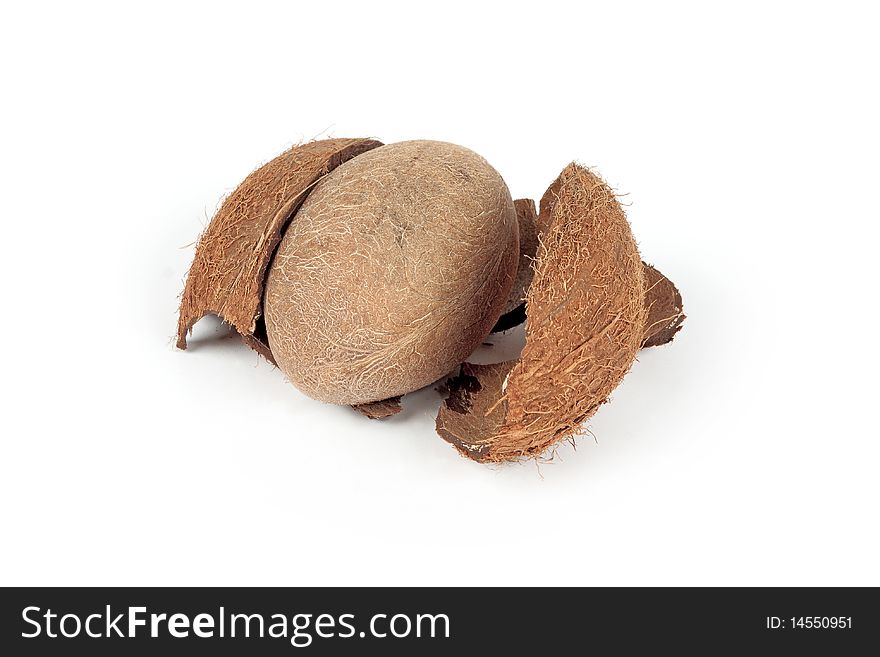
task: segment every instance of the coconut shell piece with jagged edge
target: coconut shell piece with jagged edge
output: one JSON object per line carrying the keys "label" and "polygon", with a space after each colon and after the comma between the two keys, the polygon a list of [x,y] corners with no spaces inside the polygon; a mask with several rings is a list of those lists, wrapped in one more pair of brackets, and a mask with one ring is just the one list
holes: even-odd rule
{"label": "coconut shell piece with jagged edge", "polygon": [[[248,345],[274,365],[275,359],[268,345],[262,320],[262,305],[267,269],[289,222],[313,186],[325,175],[350,159],[382,145],[380,141],[360,138],[342,138],[315,141],[295,146],[251,173],[224,202],[200,238],[182,297],[178,324],[177,347],[187,349],[186,337],[195,323],[207,314],[214,314],[232,325]],[[352,407],[369,418],[385,418],[401,411],[400,398]]]}
{"label": "coconut shell piece with jagged edge", "polygon": [[574,163],[566,167],[545,195],[537,221],[540,240],[526,302],[528,317],[526,342],[519,360],[487,365],[463,364],[460,374],[447,382],[449,394],[437,417],[437,432],[466,456],[485,463],[539,456],[561,440],[571,439],[605,401],[630,368],[641,345],[648,313],[645,304],[645,273],[627,219],[612,190],[596,174]]}
{"label": "coconut shell piece with jagged edge", "polygon": [[177,333],[177,347],[187,349],[187,335],[197,321],[206,315],[213,314],[232,325],[246,343],[271,362],[275,362],[260,324],[264,286],[268,267],[288,224],[312,187],[325,175],[343,163],[382,144],[377,140],[358,138],[317,140],[295,146],[254,171],[226,198],[199,240],[181,299]]}
{"label": "coconut shell piece with jagged edge", "polygon": [[682,297],[676,286],[664,275],[652,266],[644,263],[644,269],[646,281],[645,303],[648,315],[643,336],[642,348],[658,346],[671,342],[681,328],[686,317],[683,311]]}

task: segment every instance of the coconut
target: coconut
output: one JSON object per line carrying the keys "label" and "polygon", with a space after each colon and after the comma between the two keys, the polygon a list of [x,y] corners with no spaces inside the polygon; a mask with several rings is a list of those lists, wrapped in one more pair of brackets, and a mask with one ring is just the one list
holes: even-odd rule
{"label": "coconut", "polygon": [[265,319],[269,347],[279,367],[301,391],[324,402],[357,405],[392,398],[425,386],[447,375],[479,345],[500,317],[511,291],[519,257],[517,218],[513,202],[504,180],[482,157],[465,148],[444,142],[409,141],[376,148],[348,161],[323,178],[308,195],[284,235],[268,273],[264,298]]}
{"label": "coconut", "polygon": [[478,461],[501,461],[540,455],[559,441],[572,438],[585,420],[593,415],[630,368],[643,339],[646,320],[644,269],[626,217],[612,190],[596,174],[573,163],[566,168],[544,196],[537,223],[540,236],[532,281],[526,300],[528,319],[525,345],[519,360],[482,366],[466,363],[448,383],[449,395],[437,418],[437,432],[465,455]]}
{"label": "coconut", "polygon": [[[646,290],[644,301],[648,315],[641,347],[646,348],[670,343],[681,328],[686,316],[683,312],[681,295],[675,284],[650,264],[643,262]],[[533,267],[539,242],[538,221],[534,201],[527,199],[519,199],[514,202],[517,210],[520,239],[520,258],[515,282],[503,314],[493,329],[493,333],[507,330],[525,322],[527,318],[525,301],[533,274]],[[556,184],[555,182],[541,200],[545,223],[549,220]]]}

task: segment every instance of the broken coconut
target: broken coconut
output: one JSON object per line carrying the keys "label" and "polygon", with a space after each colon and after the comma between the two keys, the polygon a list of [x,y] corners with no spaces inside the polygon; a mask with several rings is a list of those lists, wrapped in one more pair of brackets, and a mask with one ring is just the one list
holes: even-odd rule
{"label": "broken coconut", "polygon": [[[313,395],[351,405],[369,418],[386,417],[400,411],[400,395],[443,376],[465,358],[489,331],[518,325],[529,314],[526,346],[519,361],[480,366],[465,363],[449,383],[450,393],[438,417],[438,432],[467,456],[486,462],[538,455],[558,441],[573,436],[622,378],[639,347],[669,342],[684,321],[678,289],[655,269],[640,262],[627,222],[612,192],[593,173],[571,164],[542,198],[540,215],[530,200],[512,201],[503,180],[483,159],[460,147],[434,142],[412,142],[385,147],[370,139],[330,139],[296,146],[255,171],[227,198],[200,239],[181,302],[177,345],[186,349],[186,334],[205,313],[217,314],[239,331],[244,341],[274,364],[280,354],[288,369],[300,370]],[[363,321],[363,315],[391,301],[392,308],[376,326]],[[407,304],[393,305],[395,291],[424,312],[406,314]],[[321,294],[326,314],[303,308]],[[361,368],[325,356],[346,352]],[[416,234],[425,227],[439,235],[435,242]],[[441,253],[461,266],[446,268]],[[324,350],[314,348],[314,340],[327,339]],[[401,362],[382,363],[389,352]],[[369,357],[370,346],[376,346],[380,356]],[[334,264],[320,273],[327,259]]]}

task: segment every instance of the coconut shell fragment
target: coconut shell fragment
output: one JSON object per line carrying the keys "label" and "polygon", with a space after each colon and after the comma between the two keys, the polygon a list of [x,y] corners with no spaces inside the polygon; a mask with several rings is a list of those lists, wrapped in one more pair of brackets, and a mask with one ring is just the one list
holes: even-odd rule
{"label": "coconut shell fragment", "polygon": [[437,432],[466,456],[479,461],[497,462],[540,455],[553,445],[578,433],[582,423],[595,413],[630,368],[641,345],[646,319],[644,270],[626,217],[612,190],[594,173],[573,163],[564,170],[542,199],[538,225],[541,237],[526,303],[529,317],[524,348],[518,361],[483,366],[464,364],[459,375],[447,383],[450,394],[437,417]]}
{"label": "coconut shell fragment", "polygon": [[504,460],[497,458],[498,436],[506,420],[507,404],[500,399],[512,368],[517,364],[516,360],[486,365],[463,363],[459,373],[445,383],[445,390],[448,395],[440,409],[436,424],[438,433],[462,454],[479,461]]}
{"label": "coconut shell fragment", "polygon": [[383,400],[353,405],[352,408],[359,413],[370,419],[383,419],[400,413],[402,409],[401,402],[401,395]]}
{"label": "coconut shell fragment", "polygon": [[671,342],[676,334],[681,328],[686,316],[683,312],[682,296],[676,286],[665,276],[651,265],[644,264],[646,283],[645,305],[648,314],[643,337],[643,348],[658,346]]}
{"label": "coconut shell fragment", "polygon": [[295,146],[251,173],[224,202],[199,240],[181,299],[176,346],[185,350],[187,334],[198,320],[208,314],[215,314],[233,326],[249,346],[274,363],[274,359],[257,321],[261,317],[264,285],[268,266],[290,220],[316,182],[341,164],[382,144],[375,140],[355,138],[321,140]]}

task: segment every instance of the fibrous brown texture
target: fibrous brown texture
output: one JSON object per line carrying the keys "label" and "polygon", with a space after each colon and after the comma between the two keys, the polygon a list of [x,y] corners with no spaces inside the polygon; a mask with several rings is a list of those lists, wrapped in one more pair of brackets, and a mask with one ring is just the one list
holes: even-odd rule
{"label": "fibrous brown texture", "polygon": [[528,321],[525,346],[518,361],[482,366],[465,363],[459,376],[449,381],[450,394],[437,417],[437,432],[465,455],[478,461],[501,461],[539,455],[558,441],[574,437],[580,427],[608,397],[630,367],[641,344],[647,314],[644,302],[645,286],[643,268],[626,217],[612,190],[592,172],[573,163],[566,168],[543,197],[538,222],[540,237],[533,280],[527,296]]}
{"label": "fibrous brown texture", "polygon": [[224,202],[200,238],[181,299],[177,346],[185,350],[187,334],[198,320],[208,314],[215,314],[233,326],[247,343],[270,361],[274,360],[264,338],[256,335],[258,319],[262,312],[262,299],[267,267],[288,223],[315,182],[344,162],[382,144],[378,141],[366,139],[328,139],[295,146],[251,173]]}
{"label": "fibrous brown texture", "polygon": [[[647,263],[643,263],[646,286],[645,303],[648,315],[642,348],[662,345],[672,341],[675,335],[681,328],[686,317],[682,310],[682,298],[676,286],[659,271]],[[516,200],[520,237],[520,259],[516,281],[504,313],[494,328],[493,332],[508,330],[526,321],[527,311],[524,301],[531,283],[534,262],[539,242],[538,221],[533,201],[526,199]],[[558,182],[554,182],[542,198],[541,204],[544,224],[548,222]]]}
{"label": "fibrous brown texture", "polygon": [[[683,312],[682,298],[678,289],[667,277],[647,263],[643,263],[646,285],[645,304],[648,315],[642,347],[645,348],[663,345],[672,341],[677,333],[681,329],[686,316]],[[494,333],[507,330],[527,321],[526,303],[522,304],[513,310],[504,314],[498,321],[492,331]]]}
{"label": "fibrous brown texture", "polygon": [[425,386],[446,375],[467,357],[488,333],[500,315],[512,285],[519,255],[516,212],[504,180],[483,158],[465,148],[440,142],[414,141],[379,147],[342,165],[318,183],[302,205],[279,246],[269,272],[264,299],[266,326],[270,347],[280,368],[301,391],[324,402],[358,405],[397,396]]}
{"label": "fibrous brown texture", "polygon": [[681,328],[686,316],[683,312],[682,297],[676,286],[665,276],[652,266],[645,263],[644,267],[646,282],[645,304],[648,314],[643,339],[642,347],[650,347],[662,345],[672,341],[675,335]]}

